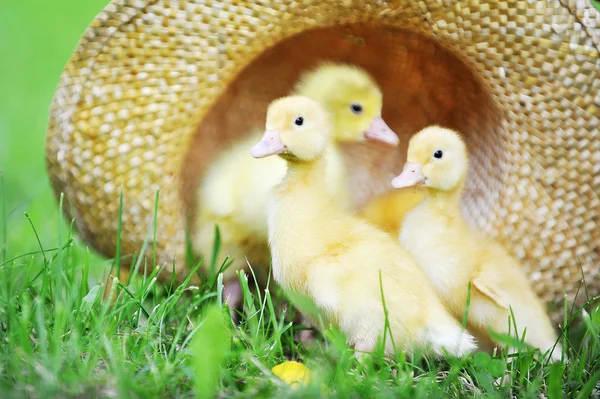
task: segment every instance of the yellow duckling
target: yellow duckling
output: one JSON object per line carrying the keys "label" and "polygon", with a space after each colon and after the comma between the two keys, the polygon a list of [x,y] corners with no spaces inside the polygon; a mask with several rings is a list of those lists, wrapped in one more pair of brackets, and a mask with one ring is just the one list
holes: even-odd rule
{"label": "yellow duckling", "polygon": [[[252,148],[251,155],[258,158],[280,155],[288,164],[286,176],[272,192],[268,210],[268,228],[274,278],[294,303],[316,326],[319,319],[323,320],[325,326],[333,325],[346,335],[348,343],[358,351],[371,352],[384,331],[386,317],[382,297],[382,289],[392,336],[397,348],[410,351],[416,347],[429,349],[440,356],[445,350],[454,355],[460,356],[476,348],[473,337],[466,333],[444,308],[424,273],[392,237],[349,212],[333,201],[325,174],[329,158],[326,154],[330,145],[330,129],[327,114],[317,102],[302,96],[293,96],[274,101],[268,108],[265,132],[260,142]],[[384,349],[389,356],[395,350],[389,338]],[[315,306],[306,306],[306,299]]]}
{"label": "yellow duckling", "polygon": [[[262,132],[257,132],[225,151],[210,167],[198,193],[199,208],[194,237],[194,250],[205,256],[212,252],[214,239],[215,225],[219,226],[221,237],[221,255],[230,257],[233,263],[225,274],[225,297],[229,298],[229,305],[235,308],[241,299],[239,282],[234,273],[239,269],[247,270],[247,260],[252,265],[260,280],[264,280],[270,261],[267,239],[267,226],[266,211],[269,191],[282,179],[286,172],[286,163],[281,159],[274,157],[259,162],[248,155],[248,148],[259,139]],[[340,64],[326,63],[302,76],[295,88],[296,92],[310,97],[327,107],[334,120],[334,139],[336,143],[347,141],[375,140],[392,145],[398,145],[398,137],[386,124],[381,117],[382,103],[382,93],[374,80],[361,68]],[[330,184],[330,193],[334,194],[337,200],[346,207],[350,206],[350,197],[347,193],[347,179],[341,151],[335,145],[331,150],[331,161],[325,173]]]}
{"label": "yellow duckling", "polygon": [[[492,330],[501,333],[509,333],[510,307],[514,313],[515,321],[520,338],[526,328],[525,342],[544,351],[554,348],[557,338],[541,302],[533,292],[519,263],[500,246],[473,230],[462,217],[459,206],[468,168],[468,156],[466,146],[460,136],[454,131],[436,126],[423,129],[411,138],[408,149],[407,162],[402,173],[391,182],[394,187],[401,188],[421,185],[426,189],[427,197],[406,216],[400,234],[400,244],[408,250],[427,275],[448,309],[459,319],[463,319],[467,301],[468,284],[471,283],[472,290],[468,312],[468,328],[482,341],[492,342],[487,331]],[[551,359],[560,360],[562,350],[557,344]],[[514,328],[511,322],[510,331],[514,335]]]}

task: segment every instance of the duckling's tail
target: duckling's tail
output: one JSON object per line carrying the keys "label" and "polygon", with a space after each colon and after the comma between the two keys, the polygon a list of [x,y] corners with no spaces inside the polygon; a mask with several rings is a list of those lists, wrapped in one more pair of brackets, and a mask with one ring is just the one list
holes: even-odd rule
{"label": "duckling's tail", "polygon": [[442,317],[438,317],[426,327],[424,335],[424,340],[429,347],[439,356],[443,356],[449,354],[456,357],[460,357],[477,349],[476,339],[459,325],[450,315],[446,313]]}

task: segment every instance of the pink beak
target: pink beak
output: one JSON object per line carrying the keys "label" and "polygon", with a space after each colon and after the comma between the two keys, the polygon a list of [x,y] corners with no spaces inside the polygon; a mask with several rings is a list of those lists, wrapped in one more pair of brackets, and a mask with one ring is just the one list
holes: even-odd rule
{"label": "pink beak", "polygon": [[399,138],[391,129],[380,116],[373,118],[369,127],[364,134],[365,138],[382,142],[396,147],[399,143]]}
{"label": "pink beak", "polygon": [[393,179],[391,183],[394,188],[400,188],[413,186],[424,183],[426,179],[422,172],[421,165],[417,163],[413,163],[407,162],[404,167],[402,173]]}
{"label": "pink beak", "polygon": [[280,154],[285,152],[287,148],[282,142],[280,136],[280,131],[267,129],[264,134],[261,140],[255,145],[251,148],[250,154],[255,158],[262,158],[267,157],[273,155]]}

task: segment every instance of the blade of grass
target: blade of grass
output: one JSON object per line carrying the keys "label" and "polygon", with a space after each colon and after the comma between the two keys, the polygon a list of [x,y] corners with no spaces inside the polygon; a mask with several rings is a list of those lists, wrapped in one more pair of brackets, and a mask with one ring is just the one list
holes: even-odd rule
{"label": "blade of grass", "polygon": [[169,296],[160,306],[159,312],[152,312],[151,316],[148,319],[148,324],[163,325],[165,315],[169,313],[175,305],[183,293],[185,289],[201,265],[203,263],[201,262],[196,265],[188,275],[184,281],[178,286],[174,293]]}
{"label": "blade of grass", "polygon": [[50,285],[49,287],[49,282],[50,272],[48,268],[49,266],[47,257],[39,236],[35,227],[32,221],[27,212],[24,213],[24,214],[30,224],[35,236],[44,260],[44,267],[42,271],[43,275],[43,281],[41,295],[44,298],[47,291],[50,293],[50,297],[52,292]]}
{"label": "blade of grass", "polygon": [[210,290],[215,290],[216,288],[216,282],[219,274],[220,275],[221,274],[230,267],[233,262],[233,260],[229,260],[229,259],[230,258],[226,257],[220,267],[216,274],[213,274],[215,275],[210,274],[207,280],[208,282],[208,286]]}
{"label": "blade of grass", "polygon": [[578,264],[582,279],[581,280],[584,290],[586,296],[586,300],[589,300],[589,293],[587,284],[584,271],[583,269],[583,265],[582,264],[579,256],[577,256],[577,264]]}
{"label": "blade of grass", "polygon": [[[150,234],[154,228],[154,240],[156,237],[156,230],[154,226],[150,226],[147,233],[138,256],[136,257],[137,252],[132,260],[134,260],[133,267],[130,268],[129,276],[127,281],[127,285],[129,285],[130,281],[133,276],[138,274],[142,263],[145,259],[145,255],[148,245],[150,238]],[[153,255],[154,261],[156,266],[156,257],[157,256]],[[145,269],[143,275],[146,276],[146,272]],[[156,246],[154,242],[154,251]]]}
{"label": "blade of grass", "polygon": [[223,309],[217,306],[209,307],[203,320],[191,343],[192,351],[190,362],[195,374],[194,384],[197,398],[212,398],[216,394],[222,367],[221,365],[230,351],[230,340],[229,333],[224,320]]}
{"label": "blade of grass", "polygon": [[462,322],[462,326],[465,330],[467,326],[468,315],[470,307],[472,288],[472,287],[470,280],[467,287],[467,293],[466,304]]}
{"label": "blade of grass", "polygon": [[122,187],[120,191],[119,202],[119,210],[118,217],[117,232],[115,252],[115,261],[116,273],[118,279],[120,275],[121,263],[121,242],[122,226],[123,204],[123,192]]}
{"label": "blade of grass", "polygon": [[218,226],[219,225],[215,225],[215,234],[213,244],[213,250],[209,271],[209,275],[213,276],[215,272],[218,256],[220,249],[220,245],[221,239],[220,230]]}
{"label": "blade of grass", "polygon": [[[74,217],[71,221],[69,225],[68,236],[67,242],[71,242],[73,240],[74,236],[74,227],[75,221]],[[73,259],[74,255],[74,250],[72,246],[71,245],[70,250],[67,250],[68,257],[69,259]],[[76,281],[76,267],[72,267],[71,281],[74,282]],[[78,264],[78,262],[74,262],[74,264]],[[58,222],[60,225],[60,218]],[[59,241],[59,245],[60,247],[60,243]],[[67,249],[67,247],[64,248]]]}
{"label": "blade of grass", "polygon": [[548,399],[561,399],[563,396],[563,388],[562,383],[563,369],[563,365],[560,363],[556,363],[551,365],[549,374],[547,379],[548,381]]}
{"label": "blade of grass", "polygon": [[157,237],[158,214],[159,196],[160,190],[156,190],[155,202],[153,220],[153,262],[152,266],[155,267],[157,264],[157,241],[156,237]]}
{"label": "blade of grass", "polygon": [[223,293],[224,289],[223,280],[223,273],[219,273],[217,280],[217,302],[219,307],[222,308],[223,306]]}
{"label": "blade of grass", "polygon": [[600,371],[598,371],[589,379],[578,393],[576,397],[576,399],[582,399],[591,398],[596,385],[600,379]]}
{"label": "blade of grass", "polygon": [[389,312],[386,305],[385,297],[383,287],[383,283],[381,270],[379,270],[379,274],[380,292],[385,319],[384,324],[383,347],[384,349],[386,346],[386,341],[388,332],[389,334],[389,338],[392,344],[396,356],[398,355],[396,346],[389,321]]}
{"label": "blade of grass", "polygon": [[47,331],[45,323],[44,305],[41,299],[37,298],[35,301],[36,325],[36,334],[38,343],[38,347],[40,351],[41,355],[44,360],[48,358],[48,344]]}
{"label": "blade of grass", "polygon": [[281,340],[282,332],[283,316],[279,323],[278,320],[270,293],[268,287],[265,291],[265,297],[268,309],[270,322],[272,326],[273,330],[274,338],[276,345],[276,349],[281,357],[285,357],[284,356],[283,346]]}
{"label": "blade of grass", "polygon": [[567,311],[568,313],[568,299],[567,295],[564,296],[563,315],[563,329],[561,329],[560,334],[559,341],[562,336],[562,359],[565,359],[565,357],[567,353],[568,345],[567,347],[568,340],[567,335],[565,332],[568,316]]}
{"label": "blade of grass", "polygon": [[[254,269],[250,263],[247,258],[245,260],[253,279],[254,283],[256,287],[259,287],[259,282],[255,274]],[[258,297],[258,301],[261,303],[263,303],[263,299],[260,290],[257,290],[256,292]]]}
{"label": "blade of grass", "polygon": [[30,224],[35,236],[37,242],[44,260],[45,267],[49,266],[48,265],[48,260],[46,256],[46,253],[41,242],[41,240],[34,225],[32,220],[26,211],[24,214]]}
{"label": "blade of grass", "polygon": [[120,287],[135,303],[144,314],[145,316],[149,318],[150,317],[150,313],[146,310],[142,303],[136,297],[126,286],[119,281],[118,282],[119,287]]}
{"label": "blade of grass", "polygon": [[[58,229],[58,250],[56,254],[57,260],[55,270],[56,275],[55,282],[55,301],[59,301],[62,296],[62,285],[63,281],[62,277],[63,267],[63,251],[61,246],[62,240],[62,227],[59,221],[57,224]],[[63,204],[64,196],[61,192],[59,200],[59,213],[63,208]]]}
{"label": "blade of grass", "polygon": [[590,338],[595,344],[600,345],[600,330],[592,321],[590,316],[588,312],[584,310],[582,313],[582,318],[585,325],[589,334]]}
{"label": "blade of grass", "polygon": [[[25,252],[19,255],[17,255],[7,260],[1,264],[0,263],[0,268],[12,263],[17,260],[25,257],[30,256],[41,254],[44,252],[46,253],[58,251],[60,249],[58,248],[51,248],[49,249],[47,248],[42,251],[40,250]],[[62,246],[62,249],[65,249],[73,244],[74,240],[70,238],[67,243]]]}

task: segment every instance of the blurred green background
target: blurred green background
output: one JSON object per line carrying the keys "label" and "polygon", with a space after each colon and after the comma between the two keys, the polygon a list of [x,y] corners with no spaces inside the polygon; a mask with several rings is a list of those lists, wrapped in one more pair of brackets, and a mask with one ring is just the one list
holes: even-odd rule
{"label": "blurred green background", "polygon": [[18,0],[14,1],[0,0],[0,169],[4,186],[0,188],[0,227],[0,235],[6,234],[0,243],[7,243],[5,257],[9,258],[39,248],[31,226],[25,217],[23,212],[29,213],[45,247],[50,248],[58,246],[58,225],[66,226],[58,214],[58,207],[46,173],[44,156],[46,128],[49,107],[61,73],[86,27],[99,12],[108,4],[109,0]]}

